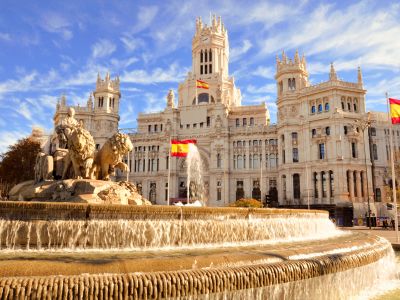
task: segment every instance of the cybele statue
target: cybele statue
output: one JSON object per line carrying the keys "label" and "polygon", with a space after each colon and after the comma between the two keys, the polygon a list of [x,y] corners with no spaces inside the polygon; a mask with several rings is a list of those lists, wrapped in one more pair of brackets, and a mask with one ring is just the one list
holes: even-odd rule
{"label": "cybele statue", "polygon": [[136,204],[151,204],[138,194],[135,186],[128,182],[121,183],[111,182],[109,177],[114,174],[115,168],[125,172],[129,170],[128,166],[123,162],[123,157],[134,149],[129,136],[123,133],[116,133],[107,140],[98,152],[96,149],[94,139],[88,130],[83,128],[83,124],[75,119],[75,109],[70,107],[67,116],[54,130],[59,146],[48,153],[42,152],[38,154],[35,165],[35,176],[34,181],[23,182],[14,187],[10,192],[10,200],[19,200],[53,201],[74,202]]}

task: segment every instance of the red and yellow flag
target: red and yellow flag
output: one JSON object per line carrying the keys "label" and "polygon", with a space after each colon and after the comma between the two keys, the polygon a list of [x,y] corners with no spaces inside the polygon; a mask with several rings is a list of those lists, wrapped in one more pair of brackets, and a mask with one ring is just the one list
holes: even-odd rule
{"label": "red and yellow flag", "polygon": [[189,149],[189,144],[195,144],[198,142],[195,140],[171,140],[171,156],[181,157],[185,157],[188,155]]}
{"label": "red and yellow flag", "polygon": [[391,98],[389,98],[390,106],[390,114],[392,122],[392,124],[400,124],[400,100]]}
{"label": "red and yellow flag", "polygon": [[200,80],[196,80],[196,82],[197,88],[208,89],[209,89],[209,84],[206,82]]}

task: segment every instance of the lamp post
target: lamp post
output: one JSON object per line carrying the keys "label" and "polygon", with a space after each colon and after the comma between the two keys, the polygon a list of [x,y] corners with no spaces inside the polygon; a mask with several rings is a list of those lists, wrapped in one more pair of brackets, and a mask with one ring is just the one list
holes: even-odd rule
{"label": "lamp post", "polygon": [[[369,191],[368,170],[367,158],[366,145],[365,139],[364,142],[364,153],[366,181],[367,190],[366,193],[367,197],[368,215],[368,221],[369,227],[371,230],[371,217],[370,202]],[[360,119],[355,121],[356,126],[357,126],[361,129],[363,138],[364,139],[365,138],[364,134],[366,128],[367,129],[368,137],[368,145],[369,143],[369,132],[368,128],[371,126],[370,113],[369,111],[367,114],[367,119]]]}

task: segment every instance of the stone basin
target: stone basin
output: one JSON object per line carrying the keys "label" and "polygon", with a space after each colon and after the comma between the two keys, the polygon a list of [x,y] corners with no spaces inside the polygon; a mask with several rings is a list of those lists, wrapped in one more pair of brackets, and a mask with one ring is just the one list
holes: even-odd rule
{"label": "stone basin", "polygon": [[[395,276],[393,267],[394,255],[390,243],[385,239],[359,232],[344,232],[337,230],[329,220],[326,212],[301,210],[161,207],[153,206],[146,207],[108,206],[81,204],[18,203],[6,202],[0,204],[0,238],[2,242],[0,254],[0,298],[5,299],[17,297],[46,298],[77,298],[88,299],[92,296],[105,299],[125,298],[144,299],[161,299],[165,298],[182,299],[263,299],[278,296],[278,298],[345,299],[372,285],[377,281]],[[92,228],[112,226],[117,233],[114,238],[118,243],[104,244],[84,241],[77,243],[73,232],[61,237],[75,241],[67,244],[58,239],[43,239],[49,233],[54,234],[54,224],[60,229],[80,224],[79,230],[87,235],[94,235]],[[135,243],[135,236],[126,239],[134,239],[126,244],[119,241],[118,236],[127,230],[136,230],[137,240],[153,239],[151,243]],[[166,233],[158,235],[148,234],[149,227]],[[13,236],[11,229],[18,227]],[[170,234],[177,239],[166,238]],[[209,238],[215,233],[218,238]],[[28,238],[35,242],[23,240]]]}

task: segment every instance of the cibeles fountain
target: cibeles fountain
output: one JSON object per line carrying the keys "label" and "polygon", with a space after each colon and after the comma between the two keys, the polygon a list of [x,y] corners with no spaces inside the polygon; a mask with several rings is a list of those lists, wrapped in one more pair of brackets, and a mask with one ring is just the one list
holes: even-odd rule
{"label": "cibeles fountain", "polygon": [[[36,180],[15,187],[13,194],[18,200],[31,200],[0,202],[0,299],[238,299],[350,299],[360,296],[364,290],[372,291],[377,284],[396,278],[396,262],[391,244],[385,239],[358,232],[345,232],[337,229],[324,211],[304,210],[137,205],[146,202],[124,201],[109,201],[94,189],[106,191],[107,184],[129,190],[131,194],[112,192],[114,197],[132,197],[136,189],[129,183],[116,183],[108,180],[114,167],[125,169],[121,157],[132,148],[128,137],[117,133],[97,154],[93,147],[90,134],[71,120],[56,130],[67,148],[62,157],[63,170],[53,170],[52,174],[61,174],[65,179],[51,180],[50,170],[60,159],[45,152],[38,157],[36,168]],[[46,201],[44,194],[53,202]],[[79,194],[79,189],[87,192]]]}

